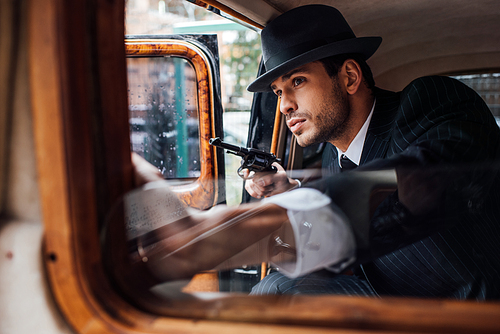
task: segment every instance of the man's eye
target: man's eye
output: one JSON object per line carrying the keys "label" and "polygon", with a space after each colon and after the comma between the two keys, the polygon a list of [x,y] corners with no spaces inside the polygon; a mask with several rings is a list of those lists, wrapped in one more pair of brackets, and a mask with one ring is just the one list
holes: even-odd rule
{"label": "man's eye", "polygon": [[299,85],[305,80],[302,78],[296,78],[294,79],[293,80],[293,85],[294,87]]}
{"label": "man's eye", "polygon": [[280,96],[281,98],[282,92],[280,89],[279,91],[275,91],[275,93],[279,98]]}

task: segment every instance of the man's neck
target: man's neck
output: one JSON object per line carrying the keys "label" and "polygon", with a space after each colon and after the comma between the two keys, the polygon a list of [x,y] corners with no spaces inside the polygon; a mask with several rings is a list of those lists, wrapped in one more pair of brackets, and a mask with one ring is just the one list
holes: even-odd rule
{"label": "man's neck", "polygon": [[348,149],[351,143],[357,135],[360,130],[371,112],[374,105],[374,97],[371,93],[363,99],[353,99],[350,104],[351,108],[351,116],[349,127],[345,134],[342,138],[338,138],[334,140],[328,141],[333,145],[339,149],[344,152]]}

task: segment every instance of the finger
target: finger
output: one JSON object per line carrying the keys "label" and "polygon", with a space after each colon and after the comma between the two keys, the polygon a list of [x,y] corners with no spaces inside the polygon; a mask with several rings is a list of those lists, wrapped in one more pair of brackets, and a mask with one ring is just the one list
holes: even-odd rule
{"label": "finger", "polygon": [[265,191],[269,189],[269,188],[273,188],[281,182],[281,177],[275,173],[268,173],[264,175],[263,175],[258,179],[253,181],[262,189],[260,190]]}
{"label": "finger", "polygon": [[250,192],[248,193],[255,191],[253,190],[254,184],[254,180],[252,179],[245,179],[245,181],[244,186],[247,191],[248,192]]}
{"label": "finger", "polygon": [[242,175],[240,175],[244,178],[243,179],[247,180],[249,178],[250,174],[250,173],[248,169],[243,169],[242,171]]}
{"label": "finger", "polygon": [[274,190],[274,184],[271,184],[263,186],[260,184],[255,184],[254,182],[253,189],[253,190],[256,196],[254,197],[258,198],[262,198],[270,195]]}
{"label": "finger", "polygon": [[252,180],[246,180],[245,185],[245,189],[249,194],[251,196],[255,198],[260,198],[262,195],[262,193],[260,189],[256,186]]}
{"label": "finger", "polygon": [[278,171],[285,171],[285,170],[279,163],[275,162],[272,164],[272,165],[278,169]]}
{"label": "finger", "polygon": [[260,187],[259,187],[254,184],[252,188],[252,197],[258,198],[262,198],[264,195],[264,189]]}

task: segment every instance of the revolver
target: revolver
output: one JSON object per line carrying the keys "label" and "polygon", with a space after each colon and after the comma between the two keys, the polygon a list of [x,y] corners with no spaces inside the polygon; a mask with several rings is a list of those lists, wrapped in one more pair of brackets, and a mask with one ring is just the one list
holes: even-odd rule
{"label": "revolver", "polygon": [[[247,148],[225,143],[218,137],[216,138],[211,138],[208,143],[219,148],[226,149],[228,153],[236,155],[243,157],[242,158],[241,166],[238,168],[237,172],[240,177],[244,178],[243,174],[243,170],[247,168],[249,172],[258,172],[267,171],[276,172],[277,168],[271,164],[275,162],[281,163],[281,159],[277,158],[274,154],[265,152],[257,149],[251,148]],[[248,177],[251,178],[252,176]]]}

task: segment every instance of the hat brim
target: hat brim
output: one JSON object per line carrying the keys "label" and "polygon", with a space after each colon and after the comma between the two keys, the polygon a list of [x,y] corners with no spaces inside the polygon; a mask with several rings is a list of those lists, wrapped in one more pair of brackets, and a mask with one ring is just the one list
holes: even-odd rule
{"label": "hat brim", "polygon": [[325,45],[314,49],[286,61],[265,73],[259,77],[248,86],[247,90],[251,92],[263,92],[272,91],[271,86],[270,88],[271,83],[281,76],[296,68],[311,62],[331,56],[346,54],[362,54],[367,59],[373,55],[380,45],[382,41],[382,37],[359,37],[340,41]]}

